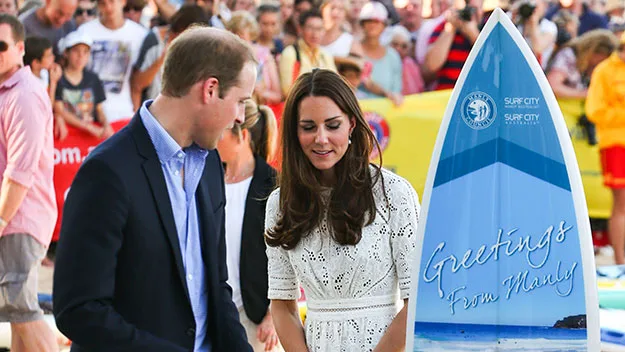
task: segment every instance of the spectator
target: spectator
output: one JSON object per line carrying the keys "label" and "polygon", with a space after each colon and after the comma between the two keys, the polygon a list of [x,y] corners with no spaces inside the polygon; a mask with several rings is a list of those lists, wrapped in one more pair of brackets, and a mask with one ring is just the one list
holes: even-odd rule
{"label": "spectator", "polygon": [[235,11],[231,19],[227,25],[227,29],[236,34],[247,42],[251,44],[254,50],[258,64],[258,78],[254,90],[254,97],[257,102],[261,104],[275,104],[280,103],[283,99],[277,65],[275,60],[269,49],[258,44],[253,43],[258,36],[259,30],[258,24],[250,12],[244,11]]}
{"label": "spectator", "polygon": [[25,42],[24,64],[30,67],[31,71],[41,82],[48,92],[51,101],[51,105],[54,101],[54,93],[56,89],[57,83],[62,73],[60,66],[54,62],[55,57],[52,51],[52,45],[49,40],[43,37],[28,37]]}
{"label": "spectator", "polygon": [[99,19],[82,25],[80,31],[92,38],[93,42],[91,53],[92,57],[88,67],[100,77],[104,86],[106,94],[106,99],[103,106],[104,112],[110,123],[133,116],[133,111],[139,108],[141,91],[138,92],[138,99],[133,99],[131,93],[130,78],[134,66],[138,59],[141,46],[148,30],[140,25],[130,20],[124,19],[123,12],[124,0],[98,0]]}
{"label": "spectator", "polygon": [[17,16],[18,9],[17,5],[16,0],[0,0],[0,14],[5,13],[13,16]]}
{"label": "spectator", "polygon": [[363,85],[359,88],[361,94],[367,98],[384,97],[391,99],[395,105],[400,105],[402,100],[401,96],[402,86],[402,63],[399,54],[392,48],[383,46],[380,42],[380,37],[385,28],[388,15],[385,7],[379,2],[373,1],[366,4],[361,11],[360,18],[364,36],[362,40],[362,44],[364,53],[364,60],[371,65],[370,78],[382,91],[373,91],[370,87]]}
{"label": "spectator", "polygon": [[593,73],[588,92],[585,108],[589,120],[596,124],[602,168],[604,185],[611,189],[613,205],[608,225],[610,241],[614,251],[614,258],[617,265],[625,264],[625,93],[625,53],[625,38],[621,37],[618,49],[606,60],[599,64]]}
{"label": "spectator", "polygon": [[[439,1],[432,1],[432,12],[433,18],[425,20],[423,22],[418,33],[415,45],[415,58],[421,69],[422,76],[424,80],[429,85],[425,88],[428,90],[432,90],[437,84],[436,80],[437,72],[428,72],[425,66],[425,58],[430,46],[430,39],[436,27],[445,22],[447,10],[452,6],[452,0],[441,0]],[[435,15],[435,13],[440,13],[442,14]]]}
{"label": "spectator", "polygon": [[617,38],[620,38],[625,31],[625,18],[621,17],[613,17],[610,19],[609,26],[609,30],[613,33],[614,33]]}
{"label": "spectator", "polygon": [[411,37],[410,33],[407,29],[400,25],[393,27],[391,34],[391,41],[390,46],[398,52],[402,61],[402,96],[420,93],[424,91],[424,84],[419,67],[415,60],[410,55],[412,46],[410,41]]}
{"label": "spectator", "polygon": [[90,58],[90,52],[93,42],[88,36],[80,32],[72,32],[60,42],[65,58],[66,65],[56,90],[54,108],[55,113],[63,118],[66,123],[90,134],[97,138],[109,138],[114,132],[107,120],[102,106],[106,98],[102,83],[96,74],[85,68]]}
{"label": "spectator", "polygon": [[359,41],[354,39],[353,35],[345,31],[346,19],[346,0],[325,0],[320,8],[322,15],[325,29],[325,33],[322,39],[322,48],[335,57],[345,57],[352,53],[358,55],[363,55],[362,47]]}
{"label": "spectator", "polygon": [[60,39],[76,29],[75,23],[72,19],[77,7],[77,0],[46,0],[45,6],[32,9],[20,15],[19,19],[23,23],[27,36],[32,36],[45,37],[52,43],[53,51],[55,57],[60,57],[58,49],[58,43]]}
{"label": "spectator", "polygon": [[142,24],[142,14],[147,2],[146,0],[126,0],[126,4],[123,8],[124,18],[131,20],[138,24]]}
{"label": "spectator", "polygon": [[210,18],[200,6],[191,4],[187,4],[182,6],[171,19],[171,26],[156,27],[148,34],[142,44],[138,58],[134,68],[134,72],[131,78],[131,90],[134,92],[141,92],[141,100],[153,99],[160,93],[161,85],[162,69],[168,44],[172,42],[175,38],[185,30],[192,25],[207,25]]}
{"label": "spectator", "polygon": [[313,9],[313,4],[312,0],[295,0],[294,3],[293,12],[291,16],[285,23],[283,29],[283,39],[285,46],[293,45],[302,34],[302,30],[300,27],[300,22],[299,18],[301,14],[302,14]]}
{"label": "spectator", "polygon": [[92,20],[96,18],[97,12],[96,5],[96,1],[90,0],[79,0],[77,8],[74,15],[74,20],[77,28],[83,24]]}
{"label": "spectator", "polygon": [[274,57],[280,54],[284,48],[284,43],[278,36],[280,32],[280,8],[274,5],[268,4],[262,4],[257,11],[258,12],[257,19],[260,29],[257,43],[262,46],[268,48]]}
{"label": "spectator", "polygon": [[232,12],[239,11],[246,11],[253,14],[254,15],[256,11],[256,6],[254,0],[229,0],[229,2],[228,6],[231,10]]}
{"label": "spectator", "polygon": [[280,0],[280,4],[279,7],[280,9],[281,23],[285,23],[288,19],[292,17],[294,10],[294,1],[292,0]]}
{"label": "spectator", "polygon": [[445,15],[445,21],[441,23],[435,28],[429,41],[430,47],[427,52],[423,66],[424,76],[435,75],[437,82],[435,89],[440,90],[453,88],[459,76],[460,72],[479,33],[478,23],[482,23],[481,0],[471,0],[467,4],[468,8],[473,9],[470,13],[470,18],[461,19],[457,10],[448,9]]}
{"label": "spectator", "polygon": [[535,6],[532,12],[527,10],[532,8],[528,6],[529,2],[518,0],[512,5],[511,10],[512,20],[516,23],[517,27],[524,37],[543,68],[545,67],[554,49],[558,30],[556,25],[552,22],[544,17],[547,7],[545,0],[536,0],[531,4]]}
{"label": "spectator", "polygon": [[394,5],[398,12],[400,19],[400,23],[396,25],[387,28],[387,29],[383,34],[382,43],[385,44],[390,43],[393,28],[399,25],[407,29],[410,35],[410,55],[414,55],[414,44],[416,43],[419,31],[423,22],[422,11],[422,4],[421,0],[395,0]]}
{"label": "spectator", "polygon": [[3,279],[0,303],[0,321],[9,322],[11,327],[11,351],[59,351],[54,334],[43,317],[37,298],[37,275],[40,262],[44,258],[51,239],[57,216],[53,179],[54,160],[53,153],[53,115],[48,94],[28,68],[22,65],[25,31],[23,26],[16,17],[6,14],[0,14],[0,40],[4,49],[0,52],[0,107],[3,112],[0,116],[2,126],[0,142],[0,174],[2,178],[0,191],[0,274]]}
{"label": "spectator", "polygon": [[605,13],[608,18],[609,22],[614,18],[621,18],[625,15],[624,10],[625,12],[625,0],[607,0],[606,2],[605,9]]}
{"label": "spectator", "polygon": [[264,105],[258,106],[251,100],[247,100],[245,106],[245,119],[243,123],[225,131],[217,146],[220,155],[225,165],[225,179],[226,201],[225,216],[228,283],[232,288],[232,299],[238,309],[240,321],[246,331],[248,341],[255,352],[273,351],[277,350],[278,339],[269,310],[269,302],[267,298],[268,284],[266,245],[264,239],[264,229],[266,202],[269,195],[275,187],[276,172],[266,163],[272,159],[275,149],[277,129],[275,117],[271,109]]}
{"label": "spectator", "polygon": [[588,32],[573,40],[566,47],[559,51],[547,67],[547,78],[557,98],[585,98],[587,94],[587,90],[592,72],[597,65],[608,57],[616,49],[617,43],[617,39],[609,30],[594,30]]}
{"label": "spectator", "polygon": [[279,70],[283,94],[286,96],[295,80],[302,74],[310,71],[314,68],[325,68],[336,72],[336,68],[332,56],[320,47],[321,39],[324,33],[323,20],[321,14],[315,10],[311,10],[302,14],[299,18],[302,31],[302,38],[292,45],[285,48],[279,60]]}
{"label": "spectator", "polygon": [[584,0],[559,0],[559,2],[551,6],[544,17],[551,20],[560,9],[569,9],[579,20],[580,24],[578,30],[578,35],[581,35],[588,31],[595,29],[608,29],[608,21],[606,16],[595,12],[590,8],[588,4],[584,3]]}
{"label": "spectator", "polygon": [[348,8],[347,15],[346,31],[350,33],[359,41],[362,37],[362,29],[360,26],[359,16],[363,6],[369,1],[367,0],[348,0],[349,4]]}
{"label": "spectator", "polygon": [[[561,10],[553,16],[553,21],[556,25],[558,29],[558,35],[559,39],[556,40],[557,44],[562,44],[568,42],[568,40],[576,38],[577,36],[579,24],[579,19],[568,10]],[[561,30],[567,34],[560,34]],[[570,38],[567,40],[564,38],[566,37]]]}
{"label": "spectator", "polygon": [[362,79],[362,74],[364,67],[364,62],[362,58],[352,54],[346,57],[339,57],[335,58],[336,68],[337,66],[337,71],[350,85],[353,91],[358,99],[366,99],[365,95],[357,89],[360,85],[364,83]]}

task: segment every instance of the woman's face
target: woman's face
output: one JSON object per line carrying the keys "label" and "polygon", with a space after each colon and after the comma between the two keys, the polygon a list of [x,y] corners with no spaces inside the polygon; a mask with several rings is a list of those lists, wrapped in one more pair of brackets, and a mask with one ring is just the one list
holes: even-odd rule
{"label": "woman's face", "polygon": [[391,47],[395,49],[400,55],[402,59],[410,55],[410,48],[411,46],[409,41],[404,40],[404,39],[399,37],[395,37],[390,43]]}
{"label": "woman's face", "polygon": [[327,97],[323,97],[307,96],[299,103],[299,117],[297,129],[298,140],[304,153],[313,166],[324,173],[331,173],[334,167],[343,157],[349,147],[349,141],[351,133],[355,125],[355,118],[349,118],[340,109],[333,100]]}
{"label": "woman's face", "polygon": [[322,17],[323,15],[324,24],[326,29],[331,28],[335,26],[341,26],[344,22],[346,18],[346,11],[344,2],[341,0],[334,0],[323,8]]}
{"label": "woman's face", "polygon": [[355,22],[358,18],[362,8],[367,1],[368,0],[350,0],[350,8],[348,14],[349,19]]}
{"label": "woman's face", "polygon": [[241,28],[236,34],[242,39],[249,43],[253,42],[252,41],[252,36],[250,32],[249,28]]}

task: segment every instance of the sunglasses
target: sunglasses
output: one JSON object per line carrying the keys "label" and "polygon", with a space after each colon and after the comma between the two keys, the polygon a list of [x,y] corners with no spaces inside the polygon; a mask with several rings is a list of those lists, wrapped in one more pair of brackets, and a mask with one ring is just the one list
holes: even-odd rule
{"label": "sunglasses", "polygon": [[411,46],[410,45],[409,43],[402,42],[404,43],[392,42],[391,41],[391,46],[403,48],[401,49],[407,49]]}
{"label": "sunglasses", "polygon": [[81,16],[86,13],[89,16],[94,16],[96,13],[96,9],[92,8],[93,9],[84,9],[78,8],[75,13],[75,17]]}
{"label": "sunglasses", "polygon": [[137,12],[142,12],[143,10],[143,6],[135,5],[137,6],[125,6],[123,10],[125,12],[130,12],[131,10]]}
{"label": "sunglasses", "polygon": [[6,42],[4,41],[0,41],[0,52],[6,52],[8,49],[10,45]]}

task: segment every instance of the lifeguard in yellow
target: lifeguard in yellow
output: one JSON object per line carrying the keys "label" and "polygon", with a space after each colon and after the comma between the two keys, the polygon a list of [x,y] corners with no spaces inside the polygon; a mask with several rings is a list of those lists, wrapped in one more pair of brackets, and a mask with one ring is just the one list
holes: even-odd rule
{"label": "lifeguard in yellow", "polygon": [[287,95],[292,85],[300,74],[312,71],[313,68],[322,68],[337,72],[333,57],[323,49],[321,47],[321,41],[324,31],[323,20],[320,13],[315,10],[311,10],[300,15],[300,24],[302,31],[302,39],[298,40],[295,44],[285,48],[280,57],[279,64],[281,87],[285,96]]}
{"label": "lifeguard in yellow", "polygon": [[593,72],[586,102],[586,113],[589,120],[595,124],[598,135],[604,181],[605,186],[612,190],[613,198],[613,207],[608,229],[612,246],[614,250],[616,264],[625,264],[625,35],[621,37],[619,47],[610,57],[599,64]]}

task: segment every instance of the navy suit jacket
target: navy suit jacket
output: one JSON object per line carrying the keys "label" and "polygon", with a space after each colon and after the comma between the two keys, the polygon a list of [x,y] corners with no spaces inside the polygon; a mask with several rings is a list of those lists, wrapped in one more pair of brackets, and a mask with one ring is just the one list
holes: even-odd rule
{"label": "navy suit jacket", "polygon": [[[55,267],[53,303],[57,327],[73,342],[72,351],[121,351],[180,352],[193,350],[196,326],[189,298],[176,228],[164,176],[154,147],[140,117],[137,113],[127,126],[96,148],[83,163],[73,183],[66,199]],[[231,296],[231,289],[227,284],[224,216],[225,196],[221,161],[216,151],[209,151],[204,172],[196,193],[203,255],[206,271],[209,296],[207,337],[212,341],[213,351],[251,351]]]}

